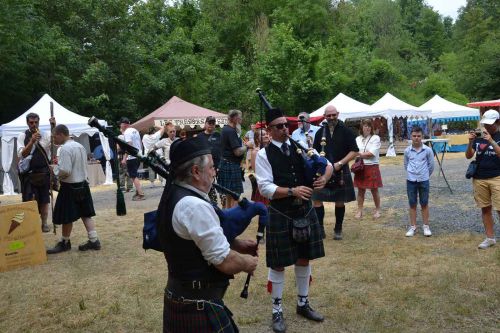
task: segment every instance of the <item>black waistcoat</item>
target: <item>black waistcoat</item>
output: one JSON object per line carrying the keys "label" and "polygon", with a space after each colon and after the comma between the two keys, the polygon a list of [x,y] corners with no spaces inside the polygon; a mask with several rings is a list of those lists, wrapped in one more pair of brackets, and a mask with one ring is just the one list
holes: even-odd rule
{"label": "black waistcoat", "polygon": [[[38,147],[35,147],[33,152],[32,157],[30,164],[30,170],[37,172],[41,172],[47,170],[48,170],[47,162],[45,156],[40,151],[40,149],[43,149],[39,144]],[[25,133],[25,138],[24,143],[25,147],[31,139],[32,135],[31,131],[27,130]]]}
{"label": "black waistcoat", "polygon": [[160,242],[165,252],[165,256],[168,266],[169,275],[177,279],[184,281],[193,281],[191,280],[227,282],[232,277],[221,272],[211,265],[204,259],[200,250],[192,240],[186,240],[178,236],[173,228],[172,221],[173,212],[176,205],[181,199],[187,196],[194,196],[203,199],[198,193],[174,184],[169,192],[165,191],[160,202],[158,213],[159,229]]}
{"label": "black waistcoat", "polygon": [[[304,162],[301,156],[296,151],[295,145],[291,142],[290,151],[290,156],[286,156],[277,146],[271,143],[265,148],[267,157],[272,169],[273,177],[273,183],[281,187],[294,187],[304,185],[305,182],[304,177]],[[280,210],[284,208],[288,208],[294,200],[293,196],[288,198],[274,199],[270,202],[272,206]]]}

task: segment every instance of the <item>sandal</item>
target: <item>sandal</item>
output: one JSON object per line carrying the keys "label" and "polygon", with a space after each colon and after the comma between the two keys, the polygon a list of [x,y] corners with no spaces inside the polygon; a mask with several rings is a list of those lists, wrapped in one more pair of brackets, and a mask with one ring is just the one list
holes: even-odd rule
{"label": "sandal", "polygon": [[361,219],[363,215],[363,212],[362,211],[358,211],[355,215],[356,220],[357,219]]}
{"label": "sandal", "polygon": [[380,218],[381,216],[381,214],[379,210],[376,210],[374,214],[374,218]]}

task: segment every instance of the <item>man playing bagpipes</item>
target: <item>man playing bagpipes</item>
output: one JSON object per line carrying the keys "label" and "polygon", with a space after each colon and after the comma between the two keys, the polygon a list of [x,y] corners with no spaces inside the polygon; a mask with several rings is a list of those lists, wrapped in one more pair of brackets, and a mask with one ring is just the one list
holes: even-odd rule
{"label": "man playing bagpipes", "polygon": [[168,280],[164,298],[163,332],[236,332],[237,328],[230,312],[224,304],[223,297],[233,275],[242,272],[252,273],[257,267],[257,258],[250,255],[255,253],[256,241],[234,239],[230,245],[223,232],[218,215],[209,201],[208,194],[214,180],[215,172],[210,146],[202,136],[183,140],[174,141],[170,149],[171,173],[160,202],[158,212],[158,222],[159,240],[164,252],[168,267]]}
{"label": "man playing bagpipes", "polygon": [[312,321],[323,321],[324,317],[309,305],[308,295],[311,272],[309,261],[325,255],[321,233],[321,229],[310,199],[314,189],[322,189],[332,174],[332,165],[328,164],[323,175],[317,177],[311,185],[306,186],[304,161],[295,144],[288,136],[288,126],[287,121],[280,109],[269,109],[266,115],[266,121],[272,141],[265,149],[261,149],[257,155],[256,164],[256,175],[259,188],[262,195],[270,199],[269,220],[266,232],[266,262],[269,269],[268,287],[272,297],[272,327],[274,332],[285,332],[286,328],[282,308],[282,297],[284,286],[284,268],[295,264],[295,272],[298,295],[296,313]]}

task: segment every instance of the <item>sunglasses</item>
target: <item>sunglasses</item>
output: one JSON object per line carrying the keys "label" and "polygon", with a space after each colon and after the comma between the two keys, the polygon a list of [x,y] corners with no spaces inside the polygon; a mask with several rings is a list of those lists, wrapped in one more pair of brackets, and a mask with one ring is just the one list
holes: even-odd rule
{"label": "sunglasses", "polygon": [[215,125],[215,121],[208,121],[207,124],[211,125]]}
{"label": "sunglasses", "polygon": [[325,118],[333,118],[337,116],[337,114],[331,114],[327,115],[324,115]]}
{"label": "sunglasses", "polygon": [[275,129],[280,129],[280,130],[284,128],[288,128],[289,127],[288,123],[281,123],[279,124],[273,125],[271,126],[277,128]]}

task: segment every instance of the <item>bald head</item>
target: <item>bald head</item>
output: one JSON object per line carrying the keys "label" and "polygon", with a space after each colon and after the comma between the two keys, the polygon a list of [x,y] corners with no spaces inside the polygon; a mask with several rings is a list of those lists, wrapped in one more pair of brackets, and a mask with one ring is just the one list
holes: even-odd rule
{"label": "bald head", "polygon": [[337,124],[338,120],[338,116],[339,112],[337,111],[336,107],[332,105],[328,105],[325,109],[324,114],[325,119],[327,120],[329,126],[334,126]]}

